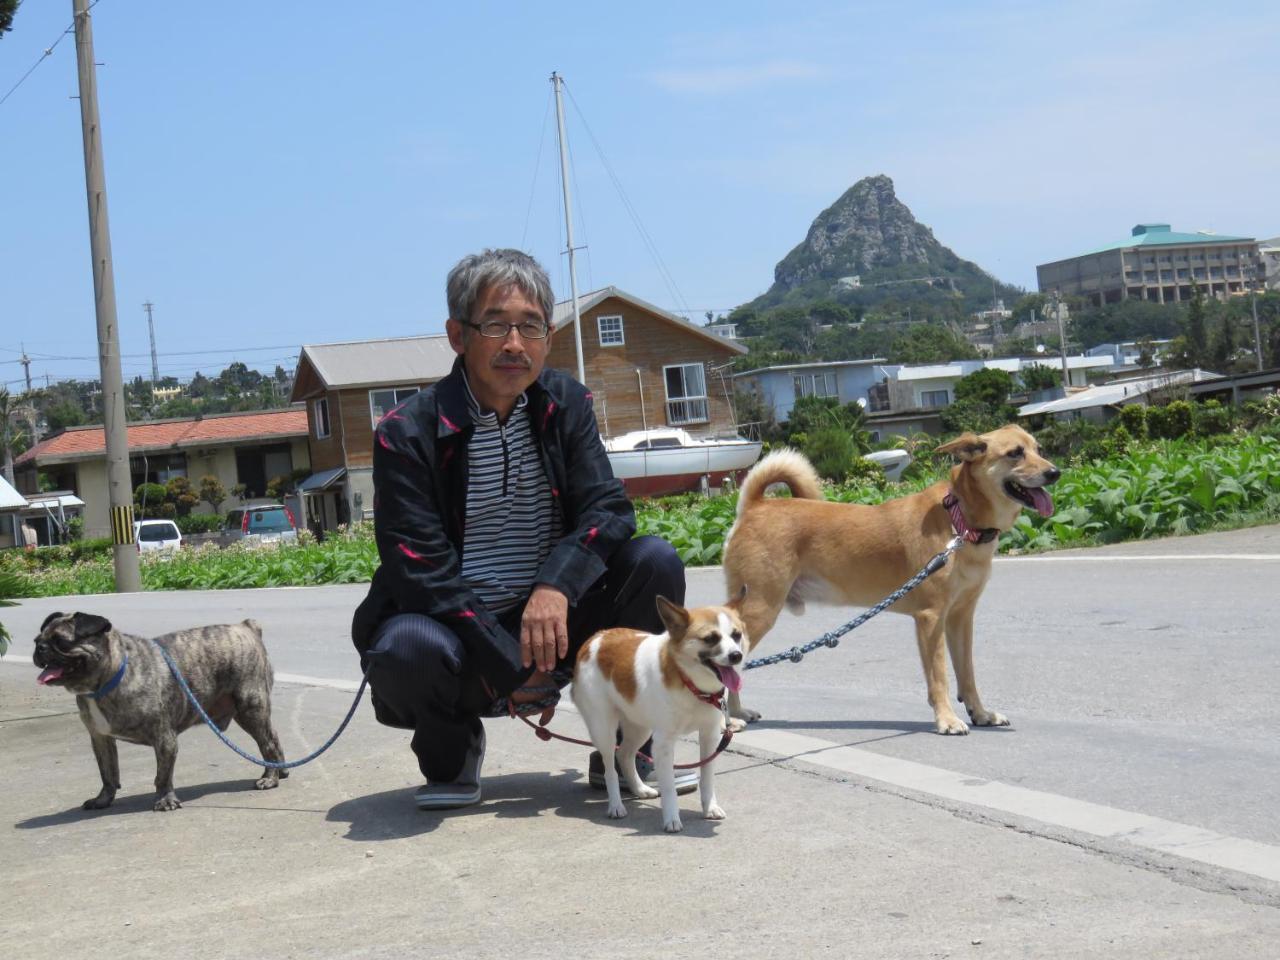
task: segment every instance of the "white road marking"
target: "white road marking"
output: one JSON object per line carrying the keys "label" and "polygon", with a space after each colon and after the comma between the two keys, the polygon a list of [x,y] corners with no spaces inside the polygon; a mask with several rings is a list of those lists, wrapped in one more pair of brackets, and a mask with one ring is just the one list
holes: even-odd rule
{"label": "white road marking", "polygon": [[360,687],[360,681],[336,679],[297,674],[276,672],[275,680],[280,683],[316,687],[321,687],[345,691],[354,693]]}
{"label": "white road marking", "polygon": [[1193,561],[1200,562],[1216,560],[1247,561],[1280,561],[1280,554],[1180,554],[1174,555],[1122,554],[1089,555],[1079,554],[997,557],[995,563],[1073,562],[1122,562],[1141,561],[1154,562],[1177,561]]}
{"label": "white road marking", "polygon": [[748,730],[736,735],[735,741],[764,752],[947,799],[999,811],[1111,840],[1116,840],[1280,883],[1280,847],[1219,834],[1202,828],[1049,793],[1027,789],[837,744],[818,738],[776,730]]}

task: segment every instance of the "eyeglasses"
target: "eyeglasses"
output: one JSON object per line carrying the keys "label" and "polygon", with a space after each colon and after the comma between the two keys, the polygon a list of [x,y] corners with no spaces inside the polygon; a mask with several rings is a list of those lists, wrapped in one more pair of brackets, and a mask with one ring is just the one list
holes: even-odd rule
{"label": "eyeglasses", "polygon": [[502,339],[509,337],[511,330],[517,330],[523,339],[544,339],[550,331],[549,324],[544,320],[527,320],[516,323],[509,323],[505,321],[494,319],[487,319],[477,323],[465,320],[465,325],[477,330],[481,335],[487,338]]}

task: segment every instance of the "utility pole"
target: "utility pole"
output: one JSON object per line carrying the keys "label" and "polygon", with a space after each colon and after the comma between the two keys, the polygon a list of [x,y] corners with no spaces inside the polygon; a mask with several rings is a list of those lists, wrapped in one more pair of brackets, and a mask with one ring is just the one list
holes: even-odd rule
{"label": "utility pole", "polygon": [[21,344],[22,354],[19,362],[23,365],[24,369],[25,382],[26,386],[26,393],[30,395],[32,388],[30,370],[30,359],[25,353],[25,345]]}
{"label": "utility pole", "polygon": [[1259,372],[1263,369],[1263,358],[1256,301],[1256,263],[1251,255],[1245,268],[1249,282],[1255,345],[1256,368]]}
{"label": "utility pole", "polygon": [[1066,396],[1070,382],[1066,340],[1062,310],[1058,289],[1053,289],[1053,309],[1059,332],[1063,383],[1063,395]]}
{"label": "utility pole", "polygon": [[152,383],[153,389],[157,384],[159,377],[155,337],[152,310],[154,305],[150,301],[146,301],[143,305],[147,315],[149,331],[151,354]]}
{"label": "utility pole", "polygon": [[103,414],[116,592],[133,592],[141,590],[138,554],[134,544],[131,476],[128,453],[126,409],[124,400],[112,260],[91,23],[87,0],[72,0],[77,54],[78,75],[99,357],[103,396]]}

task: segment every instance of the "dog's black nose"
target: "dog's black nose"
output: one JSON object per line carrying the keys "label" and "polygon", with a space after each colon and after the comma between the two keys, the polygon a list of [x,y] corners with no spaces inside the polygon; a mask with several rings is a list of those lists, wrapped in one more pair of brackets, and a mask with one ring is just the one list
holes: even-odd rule
{"label": "dog's black nose", "polygon": [[1061,475],[1061,471],[1055,467],[1044,472],[1045,482],[1051,484],[1057,481]]}
{"label": "dog's black nose", "polygon": [[737,651],[733,651],[729,656],[730,663],[735,665],[741,662],[743,658],[742,652]]}

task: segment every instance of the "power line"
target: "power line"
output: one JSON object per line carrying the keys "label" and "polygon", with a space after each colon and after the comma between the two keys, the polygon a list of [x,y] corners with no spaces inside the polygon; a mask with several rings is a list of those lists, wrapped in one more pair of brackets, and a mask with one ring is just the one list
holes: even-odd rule
{"label": "power line", "polygon": [[[40,57],[33,65],[0,100],[0,106],[8,99],[45,60],[51,56],[54,50],[65,36],[74,32],[74,20],[55,40],[50,46],[45,49]],[[100,0],[93,0],[85,12],[93,9]]]}

